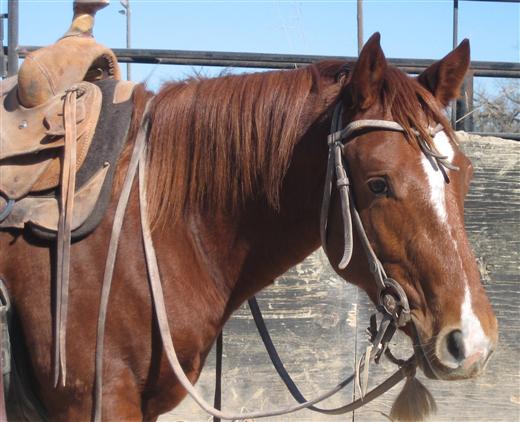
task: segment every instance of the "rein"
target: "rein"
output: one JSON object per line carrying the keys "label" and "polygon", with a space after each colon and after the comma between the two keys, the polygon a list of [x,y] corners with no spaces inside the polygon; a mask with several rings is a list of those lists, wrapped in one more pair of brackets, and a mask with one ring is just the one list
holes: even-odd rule
{"label": "rein", "polygon": [[[220,378],[222,347],[220,335],[217,344],[217,379],[214,408],[202,398],[184,372],[176,354],[169,325],[159,271],[148,218],[147,201],[146,160],[147,155],[146,138],[149,122],[148,111],[150,99],[145,110],[117,207],[107,258],[101,298],[96,354],[95,398],[94,421],[101,422],[102,408],[102,380],[104,329],[111,282],[122,224],[133,181],[138,170],[139,200],[142,232],[146,263],[158,325],[165,353],[174,373],[181,384],[200,407],[216,419],[238,420],[260,418],[291,413],[305,408],[325,414],[342,414],[355,410],[386,392],[405,377],[414,377],[417,362],[414,354],[406,361],[391,360],[400,366],[396,372],[381,384],[366,394],[369,363],[373,355],[376,364],[383,354],[391,356],[388,344],[396,330],[410,322],[411,318],[408,300],[404,291],[397,282],[387,276],[382,264],[371,247],[358,212],[353,201],[347,169],[342,153],[343,144],[351,139],[361,130],[374,129],[404,132],[404,128],[395,122],[379,120],[361,120],[353,122],[341,130],[342,105],[338,104],[334,111],[328,143],[329,149],[326,179],[320,219],[320,231],[323,249],[327,249],[327,224],[334,177],[340,194],[341,212],[343,220],[344,248],[339,268],[344,269],[351,260],[353,247],[352,225],[355,226],[366,254],[370,269],[378,288],[378,302],[377,309],[383,316],[378,328],[373,315],[370,344],[358,364],[355,373],[346,378],[331,389],[311,400],[306,400],[287,372],[271,340],[255,298],[250,299],[249,303],[256,325],[275,368],[293,396],[299,404],[269,411],[233,414],[223,412],[215,407],[220,407]],[[361,397],[349,404],[333,409],[320,409],[314,405],[332,396],[355,379],[361,392]],[[432,152],[428,155],[440,160],[444,158]]]}
{"label": "rein", "polygon": [[[375,356],[377,362],[385,351],[388,343],[397,328],[404,325],[410,321],[410,312],[407,297],[396,281],[387,277],[382,265],[373,251],[367,238],[358,213],[353,203],[349,189],[349,181],[341,154],[341,141],[358,129],[369,126],[366,121],[355,122],[338,133],[342,109],[340,104],[335,110],[329,142],[329,156],[327,176],[321,219],[322,223],[322,233],[326,235],[326,229],[333,175],[332,170],[336,171],[337,185],[340,190],[345,232],[345,251],[342,262],[346,267],[352,253],[352,219],[359,233],[373,273],[380,290],[380,303],[378,309],[384,315],[379,327],[372,335],[372,343],[367,350],[364,359],[360,360],[356,373],[346,378],[330,390],[311,400],[306,400],[286,372],[273,346],[258,308],[250,300],[250,305],[258,327],[271,358],[279,362],[275,367],[287,385],[292,384],[290,391],[300,404],[270,411],[235,414],[226,413],[208,404],[199,394],[185,374],[176,355],[168,320],[157,260],[148,220],[146,182],[146,147],[143,147],[139,163],[139,197],[143,238],[146,260],[154,305],[161,337],[167,358],[178,380],[200,407],[215,418],[233,420],[259,418],[287,414],[305,408],[328,414],[342,414],[356,409],[382,394],[404,378],[412,376],[415,372],[416,362],[414,355],[407,361],[387,380],[365,395],[366,382],[361,390],[362,394],[359,399],[347,405],[334,409],[320,409],[314,405],[332,396],[359,376],[362,370],[367,380],[368,376],[368,365],[373,349],[377,350]],[[372,127],[404,131],[396,122],[381,123],[377,127],[370,121]],[[216,405],[220,408],[220,395],[217,391],[215,398]],[[96,417],[100,415],[101,407],[96,406]],[[221,361],[221,354],[217,354],[217,362]],[[217,382],[218,391],[221,386]]]}

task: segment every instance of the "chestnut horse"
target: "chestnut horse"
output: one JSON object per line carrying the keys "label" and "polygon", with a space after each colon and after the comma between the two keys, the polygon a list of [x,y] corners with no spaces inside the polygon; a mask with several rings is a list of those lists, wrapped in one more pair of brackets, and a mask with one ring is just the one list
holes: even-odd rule
{"label": "chestnut horse", "polygon": [[[413,320],[402,329],[413,338],[420,366],[428,377],[450,380],[474,377],[482,371],[497,342],[497,322],[480,281],[479,272],[463,226],[464,202],[472,174],[470,161],[459,149],[442,110],[456,97],[469,64],[469,45],[467,41],[414,79],[387,63],[376,33],[366,44],[355,64],[333,61],[321,62],[301,69],[185,81],[165,85],[151,102],[147,163],[150,217],[172,334],[179,359],[190,380],[196,383],[207,355],[227,319],[238,306],[321,246],[319,225],[327,162],[327,137],[334,108],[339,102],[344,106],[343,125],[362,119],[397,121],[406,131],[364,130],[344,145],[343,157],[349,169],[355,203],[372,246],[389,276],[398,281],[408,297]],[[92,418],[97,319],[106,253],[116,203],[130,155],[131,144],[119,162],[111,208],[95,232],[72,246],[67,352],[68,361],[66,385],[53,386],[53,301],[55,262],[52,245],[32,238],[29,233],[0,232],[0,276],[7,281],[32,375],[34,391],[53,421],[84,421]],[[158,333],[143,254],[137,188],[134,184],[122,231],[108,311],[105,338],[103,420],[153,420],[178,405],[186,394],[168,365]],[[337,269],[344,243],[338,194],[332,194],[327,241],[328,258],[340,276],[365,290],[374,302],[378,293],[356,234],[351,264],[344,270]],[[417,144],[417,131],[438,152],[458,170],[436,168]],[[134,95],[134,124],[130,136],[135,136],[148,94],[142,86]],[[432,139],[426,130],[439,124],[445,129]]]}

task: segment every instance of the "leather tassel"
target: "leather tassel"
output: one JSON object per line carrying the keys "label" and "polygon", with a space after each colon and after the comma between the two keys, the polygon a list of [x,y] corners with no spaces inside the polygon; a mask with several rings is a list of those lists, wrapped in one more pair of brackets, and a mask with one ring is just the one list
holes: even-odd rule
{"label": "leather tassel", "polygon": [[392,421],[410,422],[415,421],[420,421],[424,420],[437,411],[437,407],[433,396],[423,384],[413,375],[407,378],[402,390],[395,400],[391,410],[390,417]]}

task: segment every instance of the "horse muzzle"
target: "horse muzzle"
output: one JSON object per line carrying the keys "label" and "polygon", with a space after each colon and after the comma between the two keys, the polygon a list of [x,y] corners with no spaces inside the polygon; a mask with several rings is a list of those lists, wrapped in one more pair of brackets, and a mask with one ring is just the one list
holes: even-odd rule
{"label": "horse muzzle", "polygon": [[464,339],[460,330],[452,330],[445,334],[441,334],[435,337],[436,341],[423,342],[418,338],[414,347],[419,365],[426,376],[433,379],[452,380],[460,380],[473,378],[481,374],[484,370],[494,351],[495,345],[489,341],[484,341],[476,345],[472,345],[468,348],[468,342]]}

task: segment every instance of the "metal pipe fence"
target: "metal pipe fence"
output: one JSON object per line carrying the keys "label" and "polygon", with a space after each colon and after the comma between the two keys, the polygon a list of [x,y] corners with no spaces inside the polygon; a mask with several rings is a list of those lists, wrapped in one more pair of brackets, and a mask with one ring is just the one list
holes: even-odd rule
{"label": "metal pipe fence", "polygon": [[[309,55],[281,54],[236,52],[145,49],[127,49],[113,49],[120,63],[126,63],[230,67],[265,69],[293,69],[323,60],[343,60],[355,62],[357,57]],[[462,100],[458,101],[456,107],[456,119],[460,119],[471,112],[473,108],[473,77],[520,78],[520,62],[472,61],[470,71],[463,87]],[[5,66],[7,57],[7,75],[15,75],[18,69],[18,58],[24,58],[30,52],[40,48],[36,46],[19,46],[18,37],[18,0],[8,0],[8,14],[0,17],[0,41],[3,41],[3,20],[8,17],[8,46],[1,49],[0,54],[0,75],[5,78]],[[407,73],[418,74],[432,64],[435,60],[423,59],[415,59],[389,58],[389,62]],[[456,129],[462,129],[472,133],[474,129],[471,116],[455,124]],[[520,3],[520,0],[460,0],[464,1],[491,1]],[[510,139],[520,140],[520,134],[501,134]],[[457,38],[456,22],[458,18],[454,16],[454,43]],[[458,0],[454,0],[454,10],[458,5]]]}
{"label": "metal pipe fence", "polygon": [[[120,63],[126,63],[207,66],[276,69],[293,69],[323,60],[337,60],[356,61],[357,57],[339,56],[281,54],[234,52],[150,49],[113,49]],[[470,63],[473,76],[479,77],[520,78],[520,63],[512,62],[474,61]],[[420,73],[436,60],[426,59],[416,59],[388,58],[389,62],[406,72],[414,74]],[[23,58],[30,52],[42,47],[34,46],[20,46],[17,50],[20,58]]]}

